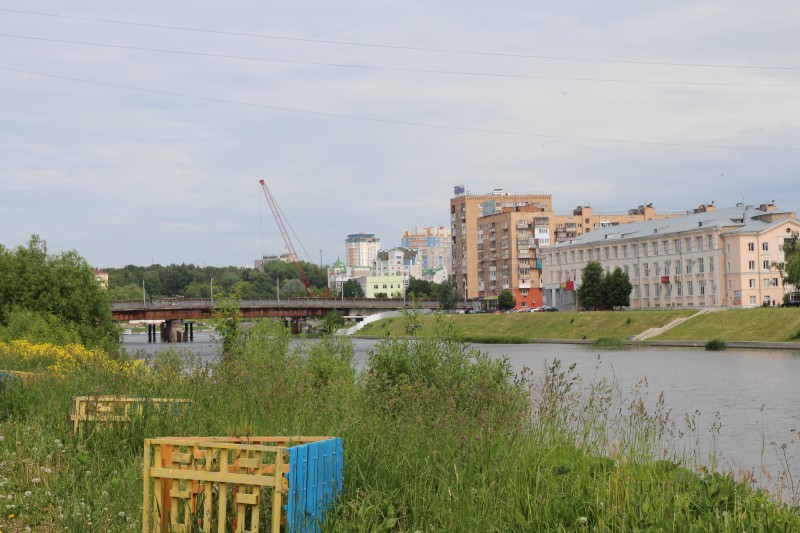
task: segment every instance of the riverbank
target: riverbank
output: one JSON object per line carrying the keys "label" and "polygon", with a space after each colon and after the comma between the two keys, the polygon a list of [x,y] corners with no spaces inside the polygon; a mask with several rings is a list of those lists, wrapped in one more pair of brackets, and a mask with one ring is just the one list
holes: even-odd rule
{"label": "riverbank", "polygon": [[[618,339],[620,344],[642,346],[702,347],[707,342],[715,339],[723,341],[730,347],[761,349],[777,349],[800,350],[800,308],[755,308],[738,310],[719,310],[712,313],[700,313],[694,310],[662,311],[620,311],[488,314],[466,315],[418,316],[417,335],[434,335],[440,323],[444,322],[465,340],[478,343],[531,343],[536,342],[590,344],[600,339]],[[360,337],[375,338],[403,336],[407,334],[405,318],[401,317],[382,320],[365,326],[359,333]],[[633,340],[638,336],[657,329],[664,328],[674,322],[681,322],[673,327],[645,340]]]}
{"label": "riverbank", "polygon": [[[339,337],[320,340],[304,357],[294,353],[286,330],[266,321],[253,327],[233,358],[191,363],[168,351],[145,364],[104,358],[72,348],[0,344],[0,366],[42,372],[42,379],[14,391],[0,418],[3,493],[12,495],[0,522],[0,530],[73,531],[141,530],[143,439],[156,436],[333,435],[342,437],[344,448],[344,481],[341,504],[328,513],[325,530],[338,531],[629,531],[638,530],[693,531],[756,531],[768,523],[771,530],[797,531],[800,519],[793,507],[795,493],[778,487],[773,493],[755,486],[751,472],[717,471],[720,461],[696,450],[691,431],[704,431],[694,418],[688,435],[660,400],[653,405],[641,388],[633,399],[612,380],[583,381],[572,366],[555,361],[535,372],[524,372],[514,382],[505,362],[482,357],[453,338],[389,339],[370,350],[369,369],[356,380],[351,340]],[[103,429],[87,427],[83,434],[68,434],[70,397],[88,392],[136,397],[179,398],[190,400],[192,408],[178,417],[174,411],[153,411],[132,423]]]}

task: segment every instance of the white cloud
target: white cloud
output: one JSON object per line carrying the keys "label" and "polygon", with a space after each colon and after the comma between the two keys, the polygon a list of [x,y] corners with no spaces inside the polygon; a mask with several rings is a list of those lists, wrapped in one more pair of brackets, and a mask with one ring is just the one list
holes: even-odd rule
{"label": "white cloud", "polygon": [[[556,208],[565,212],[580,204],[621,211],[649,201],[662,211],[688,209],[713,199],[718,205],[775,200],[783,207],[800,210],[797,151],[678,147],[669,143],[800,149],[798,87],[745,87],[740,84],[800,84],[797,70],[740,69],[544,59],[364,47],[172,30],[3,12],[0,32],[69,40],[312,62],[551,77],[731,84],[711,86],[485,77],[330,67],[167,54],[0,37],[5,52],[2,66],[111,84],[238,102],[244,105],[166,95],[0,70],[0,161],[0,225],[5,246],[21,245],[35,231],[54,249],[76,249],[98,266],[180,262],[214,265],[249,264],[261,253],[281,252],[284,247],[257,183],[264,177],[313,259],[322,247],[326,262],[342,255],[346,234],[360,231],[375,232],[386,245],[397,244],[403,228],[449,224],[448,202],[453,185],[464,183],[477,194],[499,186],[512,193],[552,193]],[[298,38],[551,57],[684,63],[791,66],[800,42],[794,27],[800,8],[739,2],[681,2],[632,6],[629,2],[528,3],[514,1],[488,5],[458,2],[297,2],[281,5],[258,2],[85,2],[67,12],[58,1],[8,2],[7,8],[95,18]],[[384,122],[380,120],[454,126],[454,130]],[[543,137],[480,132],[467,129],[539,134]],[[578,138],[638,141],[651,144],[600,142]],[[371,117],[380,121],[337,118],[324,114]],[[281,112],[280,107],[321,113]]]}

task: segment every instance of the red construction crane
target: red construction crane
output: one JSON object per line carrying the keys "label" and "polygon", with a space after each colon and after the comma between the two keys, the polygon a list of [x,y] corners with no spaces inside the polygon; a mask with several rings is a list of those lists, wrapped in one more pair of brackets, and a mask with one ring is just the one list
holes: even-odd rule
{"label": "red construction crane", "polygon": [[309,296],[315,296],[310,283],[299,259],[283,221],[282,213],[266,184],[264,179],[258,180],[262,187],[264,194],[284,240],[286,246],[289,252],[291,259],[294,263],[302,282],[304,285]]}

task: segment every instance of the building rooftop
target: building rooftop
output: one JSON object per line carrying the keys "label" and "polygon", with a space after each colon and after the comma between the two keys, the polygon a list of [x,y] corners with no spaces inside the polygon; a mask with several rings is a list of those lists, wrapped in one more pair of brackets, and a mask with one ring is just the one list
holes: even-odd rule
{"label": "building rooftop", "polygon": [[639,239],[650,238],[656,235],[674,235],[707,228],[716,228],[727,233],[743,233],[760,232],[785,219],[795,217],[794,213],[776,210],[773,204],[763,204],[757,208],[740,204],[735,207],[708,210],[700,208],[683,216],[652,221],[623,224],[596,229],[577,238],[556,244],[553,248],[562,248],[577,245],[585,245],[624,239]]}

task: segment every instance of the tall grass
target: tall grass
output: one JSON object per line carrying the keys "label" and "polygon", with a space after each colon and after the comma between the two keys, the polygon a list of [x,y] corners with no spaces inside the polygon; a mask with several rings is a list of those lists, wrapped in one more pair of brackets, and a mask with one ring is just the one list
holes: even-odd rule
{"label": "tall grass", "polygon": [[[110,366],[93,365],[65,380],[0,343],[0,368],[13,368],[25,359],[26,368],[40,368],[44,375],[39,382],[3,386],[0,399],[13,409],[0,410],[0,531],[132,531],[140,529],[142,445],[145,437],[204,435],[337,435],[343,437],[345,483],[340,504],[327,514],[327,531],[686,531],[799,530],[799,514],[766,491],[714,469],[685,438],[661,399],[650,402],[644,381],[635,391],[623,391],[612,381],[586,382],[571,368],[563,368],[558,360],[513,377],[507,365],[469,347],[443,326],[438,336],[419,339],[385,339],[372,349],[366,371],[357,375],[352,365],[353,347],[347,339],[328,338],[295,350],[282,326],[263,321],[247,332],[235,356],[209,364],[177,351],[164,351],[131,374],[111,372]],[[190,398],[193,408],[180,417],[150,411],[130,424],[114,428],[88,428],[83,436],[69,436],[67,416],[72,395],[111,394]]]}

